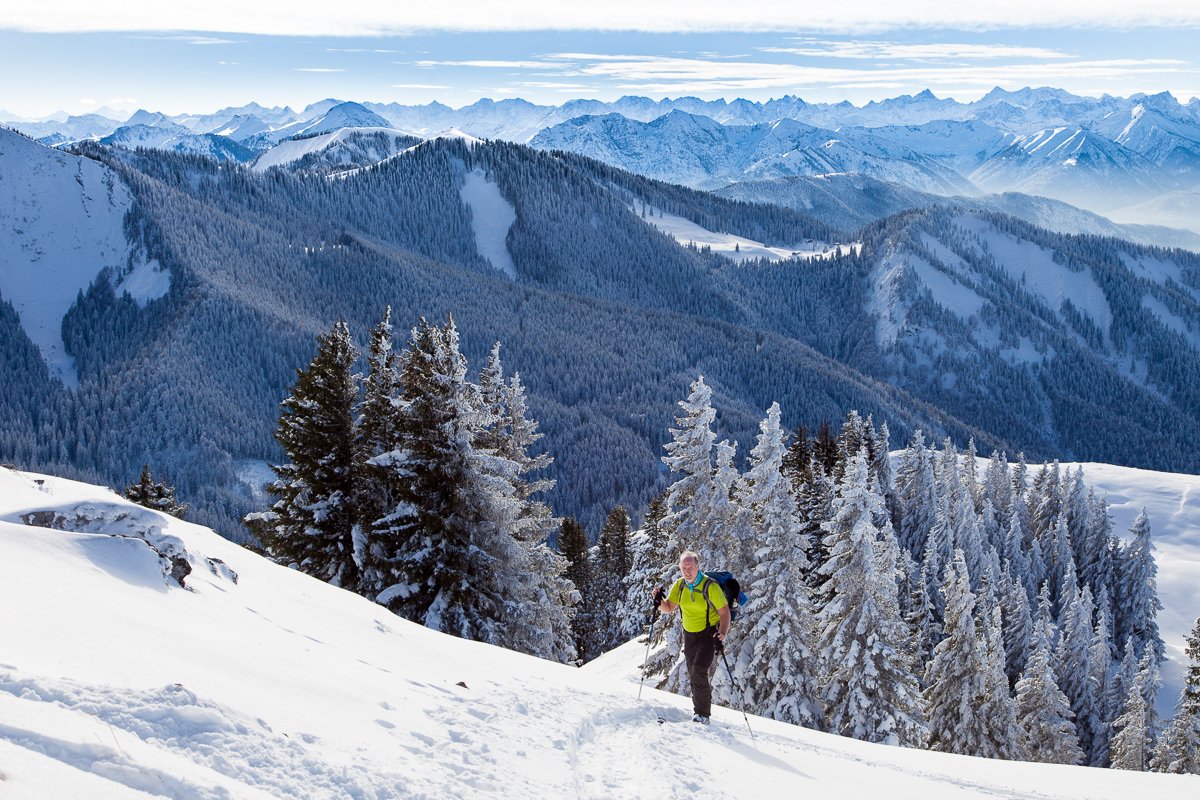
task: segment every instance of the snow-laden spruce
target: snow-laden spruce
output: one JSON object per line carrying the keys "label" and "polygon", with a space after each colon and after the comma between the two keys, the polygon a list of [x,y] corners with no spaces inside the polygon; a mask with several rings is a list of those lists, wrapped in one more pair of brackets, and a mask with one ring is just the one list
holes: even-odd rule
{"label": "snow-laden spruce", "polygon": [[801,533],[795,498],[781,470],[785,450],[778,403],[773,403],[760,426],[761,430],[756,447],[751,452],[751,467],[738,486],[736,498],[747,520],[742,525],[754,531],[756,545],[752,547],[748,574],[750,603],[742,612],[745,622],[739,627],[740,651],[737,655],[735,673],[745,708],[760,715],[818,729],[823,727],[818,661],[812,648],[815,626],[810,587],[805,583],[808,542]]}
{"label": "snow-laden spruce", "polygon": [[[898,551],[882,497],[871,487],[864,455],[851,457],[833,503],[834,517],[823,526],[828,559],[819,572],[825,577],[824,592],[830,602],[818,613],[818,651],[825,677],[822,698],[829,729],[859,739],[916,747],[922,745],[926,732],[914,667],[906,648],[907,629],[899,613],[896,582]],[[876,524],[885,519],[883,531]]]}

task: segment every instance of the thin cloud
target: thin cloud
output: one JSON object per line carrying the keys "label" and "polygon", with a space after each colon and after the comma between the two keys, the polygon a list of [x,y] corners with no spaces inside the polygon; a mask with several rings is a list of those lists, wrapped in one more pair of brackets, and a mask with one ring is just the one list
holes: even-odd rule
{"label": "thin cloud", "polygon": [[792,47],[758,47],[761,52],[818,57],[865,59],[894,59],[927,61],[942,60],[1024,58],[1052,59],[1071,58],[1067,54],[1045,48],[1010,45],[933,43],[925,44],[908,44],[880,41],[847,41],[843,42],[810,40],[800,40],[802,44]]}
{"label": "thin cloud", "polygon": [[558,76],[578,79],[583,77],[612,82],[613,88],[658,92],[715,92],[788,89],[819,86],[847,88],[856,84],[875,84],[913,86],[974,85],[982,86],[1044,84],[1048,82],[1134,78],[1191,72],[1186,61],[1171,59],[1121,59],[1082,61],[1063,60],[964,66],[959,64],[908,66],[858,69],[782,63],[712,61],[704,59],[597,54],[564,53],[549,57],[565,62]]}
{"label": "thin cloud", "polygon": [[554,68],[562,65],[556,63],[541,61],[484,60],[454,61],[422,60],[413,62],[395,62],[395,64],[425,68],[444,66],[485,68],[490,69],[537,69]]}
{"label": "thin cloud", "polygon": [[735,4],[716,0],[608,0],[600,4],[564,3],[559,0],[523,0],[499,5],[492,0],[459,0],[453,3],[365,3],[333,4],[299,0],[287,4],[269,2],[247,5],[241,0],[211,0],[203,5],[166,3],[155,0],[127,0],[121,4],[101,5],[88,0],[62,0],[56,3],[9,4],[0,26],[21,31],[58,32],[108,31],[112,32],[211,31],[216,33],[291,36],[359,36],[439,32],[587,31],[672,33],[781,32],[809,31],[855,33],[874,31],[924,29],[990,30],[1042,28],[1130,29],[1200,27],[1200,5],[1193,0],[1145,0],[1137,4],[1121,0],[977,0],[967,3],[956,0],[849,0],[839,3],[781,3],[776,0],[743,0]]}
{"label": "thin cloud", "polygon": [[128,37],[133,39],[150,40],[179,41],[194,45],[206,45],[239,44],[244,42],[234,40],[192,35],[138,35]]}

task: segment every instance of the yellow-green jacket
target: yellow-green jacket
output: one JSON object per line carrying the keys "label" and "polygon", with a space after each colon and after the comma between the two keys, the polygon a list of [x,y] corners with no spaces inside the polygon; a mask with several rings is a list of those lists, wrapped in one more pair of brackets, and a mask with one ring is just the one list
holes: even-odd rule
{"label": "yellow-green jacket", "polygon": [[[727,606],[727,601],[723,590],[717,582],[707,578],[702,574],[698,577],[699,582],[695,588],[690,587],[682,578],[678,579],[672,587],[667,597],[669,601],[679,605],[682,617],[684,630],[693,633],[700,632],[719,622],[719,614],[717,610]],[[706,592],[708,596],[708,602],[700,590],[704,585],[707,580]]]}

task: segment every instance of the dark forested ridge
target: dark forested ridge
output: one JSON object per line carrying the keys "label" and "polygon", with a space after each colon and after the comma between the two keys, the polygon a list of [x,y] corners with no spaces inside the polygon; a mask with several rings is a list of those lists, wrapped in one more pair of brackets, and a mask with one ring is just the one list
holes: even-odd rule
{"label": "dark forested ridge", "polygon": [[[79,152],[113,166],[136,198],[125,224],[129,238],[172,273],[170,293],[141,307],[112,290],[110,276],[102,274],[64,319],[62,333],[81,375],[78,392],[47,386],[45,372],[8,306],[0,307],[3,383],[19,388],[0,397],[0,459],[125,485],[147,461],[193,505],[192,518],[234,535],[236,518],[259,504],[238,475],[248,463],[280,457],[270,433],[296,369],[313,358],[316,336],[342,318],[360,343],[388,304],[398,331],[453,311],[472,370],[499,340],[507,368],[520,373],[554,463],[547,473],[559,482],[548,499],[559,514],[573,514],[593,531],[616,502],[640,510],[665,485],[659,455],[679,397],[699,372],[713,388],[720,432],[748,446],[765,407],[779,399],[787,427],[840,419],[850,407],[888,423],[898,442],[920,427],[963,444],[973,435],[983,454],[1002,444],[1037,459],[1123,452],[1111,425],[1096,430],[1083,423],[1099,415],[1126,430],[1146,430],[1145,408],[1155,416],[1153,450],[1108,459],[1147,467],[1195,469],[1195,406],[1176,379],[1196,361],[1133,310],[1124,340],[1136,342],[1155,379],[1135,385],[1082,345],[1057,347],[1047,366],[983,370],[976,390],[953,390],[931,377],[940,368],[913,358],[909,369],[876,339],[876,314],[868,302],[880,257],[920,238],[917,225],[938,229],[934,217],[906,214],[867,229],[862,253],[810,261],[734,262],[705,250],[682,247],[629,209],[648,202],[714,229],[772,242],[843,239],[846,235],[792,211],[729,201],[632,176],[576,156],[545,154],[515,145],[436,140],[369,169],[333,178],[321,163],[262,173],[201,157],[90,146]],[[470,209],[459,196],[465,174],[481,169],[517,213],[506,242],[519,276],[514,282],[495,270],[476,248]],[[1117,388],[1093,380],[1086,410],[1076,414],[1076,376],[1094,373]],[[908,322],[938,319],[938,309],[916,296]],[[1166,288],[1162,303],[1185,312],[1191,295]],[[1059,238],[1049,245],[1085,252],[1090,243]],[[1062,326],[1059,309],[1046,327]],[[997,313],[1017,313],[997,300]]]}

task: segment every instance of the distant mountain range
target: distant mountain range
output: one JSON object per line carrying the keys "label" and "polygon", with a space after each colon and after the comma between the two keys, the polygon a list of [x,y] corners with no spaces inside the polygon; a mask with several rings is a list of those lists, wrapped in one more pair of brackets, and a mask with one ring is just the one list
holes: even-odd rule
{"label": "distant mountain range", "polygon": [[997,88],[976,102],[962,103],[923,91],[857,107],[849,103],[809,103],[793,95],[766,102],[627,97],[611,102],[575,99],[558,106],[540,106],[520,99],[484,100],[456,109],[437,103],[418,106],[324,100],[300,110],[251,104],[202,115],[163,115],[142,110],[122,122],[110,112],[7,122],[11,126],[54,147],[91,139],[127,147],[156,147],[247,161],[286,140],[356,128],[394,130],[394,136],[430,137],[451,128],[479,138],[531,143],[534,147],[579,153],[646,176],[703,189],[719,189],[734,183],[786,177],[855,173],[942,197],[1014,192],[1055,199],[1096,213],[1114,213],[1121,222],[1186,227],[1200,233],[1200,217],[1191,193],[1200,183],[1200,98],[1182,104],[1170,94],[1082,97],[1052,87],[1007,91]]}

